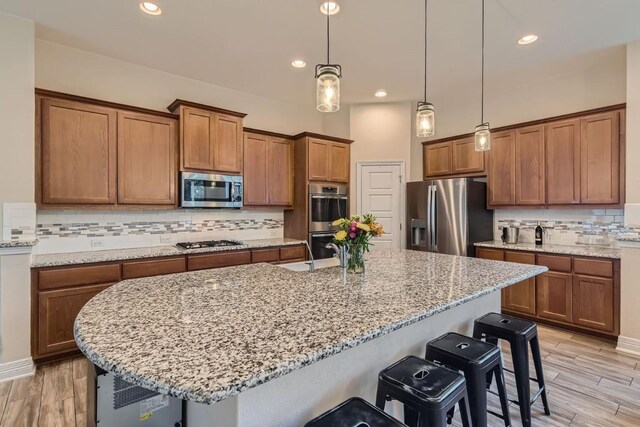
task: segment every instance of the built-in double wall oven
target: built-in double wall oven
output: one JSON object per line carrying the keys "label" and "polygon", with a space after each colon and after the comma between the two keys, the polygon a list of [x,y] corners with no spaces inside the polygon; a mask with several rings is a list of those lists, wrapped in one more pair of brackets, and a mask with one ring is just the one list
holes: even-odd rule
{"label": "built-in double wall oven", "polygon": [[333,254],[333,250],[325,247],[332,239],[337,227],[330,225],[334,220],[348,216],[349,203],[347,186],[343,185],[315,184],[309,184],[309,241],[314,259],[330,258]]}

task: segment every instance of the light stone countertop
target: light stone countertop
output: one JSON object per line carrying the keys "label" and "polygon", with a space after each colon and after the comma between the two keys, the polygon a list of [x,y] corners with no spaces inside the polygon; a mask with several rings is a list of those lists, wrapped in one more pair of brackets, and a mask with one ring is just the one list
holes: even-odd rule
{"label": "light stone countertop", "polygon": [[36,245],[37,243],[37,239],[32,239],[34,240],[0,240],[0,248],[4,248],[25,247],[31,247]]}
{"label": "light stone countertop", "polygon": [[366,276],[349,275],[345,284],[338,267],[319,268],[314,272],[297,272],[266,264],[255,264],[123,281],[98,294],[83,307],[73,325],[76,342],[85,355],[98,366],[137,385],[187,400],[205,403],[216,402],[363,343],[446,310],[547,271],[544,267],[406,250],[379,250],[366,255]]}
{"label": "light stone countertop", "polygon": [[286,238],[271,238],[269,239],[243,240],[241,245],[229,247],[207,248],[185,250],[172,245],[127,249],[107,250],[63,253],[35,255],[32,258],[31,268],[58,266],[127,260],[194,254],[225,251],[231,251],[303,244],[304,241]]}
{"label": "light stone countertop", "polygon": [[580,256],[619,259],[621,258],[621,251],[617,248],[607,248],[583,245],[563,245],[545,244],[538,246],[533,243],[527,243],[507,244],[500,241],[488,241],[486,242],[475,243],[475,247],[481,247],[508,250],[524,251],[571,255]]}

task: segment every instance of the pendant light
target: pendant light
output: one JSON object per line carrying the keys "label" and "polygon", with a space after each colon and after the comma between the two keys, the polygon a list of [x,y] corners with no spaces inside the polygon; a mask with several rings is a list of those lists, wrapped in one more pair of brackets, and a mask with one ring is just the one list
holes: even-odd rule
{"label": "pendant light", "polygon": [[337,64],[330,64],[330,17],[331,13],[328,10],[326,14],[327,20],[327,60],[326,64],[320,64],[316,65],[315,77],[317,80],[317,109],[322,112],[335,112],[339,110],[340,106],[340,90],[341,66]]}
{"label": "pendant light", "polygon": [[434,123],[435,119],[434,106],[426,100],[427,96],[427,0],[425,0],[424,13],[425,16],[424,21],[425,26],[424,37],[424,48],[425,52],[424,57],[424,96],[423,101],[418,102],[417,106],[416,121],[416,133],[418,137],[429,137],[434,135],[435,131]]}
{"label": "pendant light", "polygon": [[490,125],[488,122],[484,122],[484,57],[485,35],[485,1],[482,0],[482,55],[481,88],[481,124],[475,127],[475,151],[486,151],[490,150],[491,140],[490,129]]}

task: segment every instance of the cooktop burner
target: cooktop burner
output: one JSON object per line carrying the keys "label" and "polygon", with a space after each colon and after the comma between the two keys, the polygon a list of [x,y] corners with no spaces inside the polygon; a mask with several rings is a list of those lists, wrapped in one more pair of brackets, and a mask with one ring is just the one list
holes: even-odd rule
{"label": "cooktop burner", "polygon": [[177,243],[176,246],[183,249],[194,249],[205,248],[226,247],[230,247],[242,245],[243,243],[239,241],[231,240],[210,240],[212,241],[188,242]]}

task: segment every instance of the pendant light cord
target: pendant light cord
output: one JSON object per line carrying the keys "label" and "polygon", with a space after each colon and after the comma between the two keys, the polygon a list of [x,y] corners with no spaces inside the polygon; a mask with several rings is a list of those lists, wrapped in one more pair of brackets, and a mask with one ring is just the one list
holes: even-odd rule
{"label": "pendant light cord", "polygon": [[484,65],[485,57],[484,59],[485,35],[485,0],[482,0],[482,36],[481,38],[482,42],[482,46],[481,51],[482,55],[481,68],[482,66],[481,75],[481,124],[484,124]]}
{"label": "pendant light cord", "polygon": [[428,0],[425,0],[424,15],[425,22],[424,41],[424,53],[425,51],[424,60],[424,101],[426,104],[427,98],[427,21],[427,4]]}
{"label": "pendant light cord", "polygon": [[327,14],[327,64],[330,64],[330,12],[329,7],[327,2],[326,10]]}

